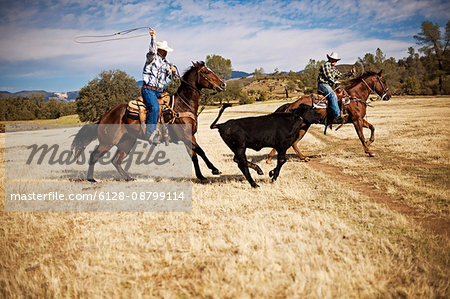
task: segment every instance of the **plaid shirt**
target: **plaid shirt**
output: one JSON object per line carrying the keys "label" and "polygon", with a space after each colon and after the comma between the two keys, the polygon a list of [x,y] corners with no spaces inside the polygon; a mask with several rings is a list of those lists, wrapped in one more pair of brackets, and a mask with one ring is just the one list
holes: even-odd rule
{"label": "plaid shirt", "polygon": [[350,77],[352,75],[351,73],[343,74],[334,66],[328,61],[327,61],[320,67],[319,72],[318,79],[318,83],[324,83],[333,86],[339,79],[344,78]]}
{"label": "plaid shirt", "polygon": [[[157,54],[157,49],[156,44],[152,36],[151,39],[149,49],[143,71],[143,79],[144,83],[151,86],[162,90],[168,82],[167,82],[171,73],[170,69],[171,65],[168,61]],[[169,67],[169,71],[165,70]]]}

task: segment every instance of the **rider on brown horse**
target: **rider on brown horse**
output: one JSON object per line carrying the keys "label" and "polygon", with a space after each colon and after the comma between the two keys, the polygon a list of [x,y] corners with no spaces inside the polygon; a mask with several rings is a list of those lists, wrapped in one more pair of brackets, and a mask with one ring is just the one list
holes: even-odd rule
{"label": "rider on brown horse", "polygon": [[150,35],[151,37],[149,51],[146,56],[146,60],[143,71],[143,80],[144,82],[141,91],[142,96],[148,112],[146,123],[146,133],[150,143],[158,143],[160,137],[157,130],[157,125],[159,114],[159,106],[158,99],[163,91],[166,84],[171,74],[176,72],[176,68],[165,59],[167,53],[173,51],[173,48],[169,47],[166,41],[158,41],[155,45],[156,32],[150,28]]}
{"label": "rider on brown horse", "polygon": [[351,76],[355,71],[353,67],[350,73],[343,74],[339,72],[335,65],[340,59],[335,51],[329,55],[327,54],[328,61],[323,64],[319,69],[318,82],[318,89],[326,96],[328,96],[329,102],[329,108],[331,111],[332,120],[336,120],[336,122],[340,123],[344,123],[348,120],[348,115],[346,114],[341,115],[338,103],[337,97],[332,86],[337,86],[341,82],[337,81],[342,78],[346,78]]}

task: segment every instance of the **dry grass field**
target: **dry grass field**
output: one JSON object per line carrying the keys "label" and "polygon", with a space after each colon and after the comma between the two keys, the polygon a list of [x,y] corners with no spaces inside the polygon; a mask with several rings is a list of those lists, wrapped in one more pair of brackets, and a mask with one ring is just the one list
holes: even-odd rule
{"label": "dry grass field", "polygon": [[[271,183],[267,173],[275,166],[264,163],[270,149],[247,152],[249,159],[259,164],[265,173],[262,177],[252,172],[260,188],[252,189],[233,161],[231,152],[221,140],[217,130],[210,130],[209,125],[217,114],[217,109],[205,111],[200,115],[198,141],[212,161],[223,173],[213,177],[202,162],[202,170],[209,180],[205,185],[193,180],[193,211],[187,213],[4,213],[4,134],[1,134],[0,235],[0,297],[122,297],[129,298],[152,297],[177,298],[197,297],[220,298],[273,297],[306,298],[417,298],[450,297],[450,219],[449,215],[450,185],[450,97],[394,98],[387,102],[374,102],[368,110],[368,119],[376,128],[375,142],[371,146],[377,157],[371,159],[365,155],[352,125],[346,125],[338,131],[329,131],[323,136],[323,126],[313,126],[300,145],[301,150],[312,159],[309,163],[300,162],[291,150],[277,182]],[[225,111],[222,120],[270,113],[284,102],[279,101],[232,107]]]}

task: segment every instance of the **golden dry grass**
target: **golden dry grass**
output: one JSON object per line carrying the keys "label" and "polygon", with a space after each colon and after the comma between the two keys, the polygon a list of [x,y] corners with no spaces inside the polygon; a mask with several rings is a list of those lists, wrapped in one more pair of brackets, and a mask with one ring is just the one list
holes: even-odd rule
{"label": "golden dry grass", "polygon": [[[283,167],[279,180],[272,184],[266,175],[273,166],[263,162],[269,148],[260,152],[248,151],[249,158],[259,164],[266,174],[262,178],[251,172],[261,188],[254,190],[246,182],[232,159],[231,153],[216,131],[209,130],[209,125],[216,116],[217,110],[209,110],[201,113],[198,140],[210,158],[223,173],[220,177],[212,177],[202,163],[203,172],[211,179],[208,184],[193,183],[193,211],[189,213],[4,213],[4,165],[2,161],[0,252],[0,294],[4,297],[215,297],[310,297],[314,298],[333,297],[357,298],[364,297],[449,297],[450,244],[447,235],[433,226],[422,225],[421,218],[445,224],[449,217],[449,130],[446,125],[450,118],[450,98],[395,98],[388,102],[376,102],[367,119],[376,126],[376,141],[372,146],[377,158],[366,157],[351,125],[322,136],[323,127],[314,126],[299,146],[306,154],[315,156],[310,163],[299,163],[293,156]],[[275,110],[282,102],[274,102],[235,107],[225,111],[223,119],[263,114]],[[405,208],[393,210],[390,204],[377,202],[369,187],[377,188],[380,194]],[[328,164],[339,170],[334,175],[324,169]],[[2,134],[0,158],[4,161],[4,134]]]}

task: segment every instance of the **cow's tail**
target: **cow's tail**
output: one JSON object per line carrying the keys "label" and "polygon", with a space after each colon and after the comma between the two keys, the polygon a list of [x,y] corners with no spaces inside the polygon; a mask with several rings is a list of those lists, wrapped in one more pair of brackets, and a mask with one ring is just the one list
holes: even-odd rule
{"label": "cow's tail", "polygon": [[210,126],[210,129],[214,129],[218,128],[218,127],[217,123],[220,118],[222,114],[225,109],[232,106],[232,104],[228,103],[224,104],[223,104],[216,119],[214,121]]}
{"label": "cow's tail", "polygon": [[87,124],[82,127],[75,136],[71,146],[72,154],[74,156],[74,160],[77,160],[79,156],[83,153],[84,149],[92,142],[98,138],[97,132],[98,124],[99,123],[95,123],[93,124]]}

